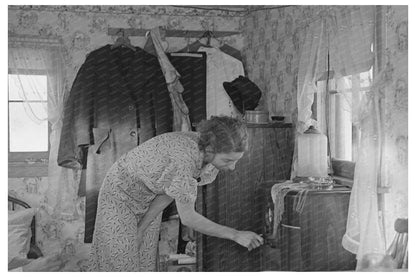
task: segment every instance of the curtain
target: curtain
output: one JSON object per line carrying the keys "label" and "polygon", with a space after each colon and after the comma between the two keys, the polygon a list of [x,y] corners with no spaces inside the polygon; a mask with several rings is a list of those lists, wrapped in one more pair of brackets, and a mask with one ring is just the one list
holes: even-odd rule
{"label": "curtain", "polygon": [[[25,111],[32,120],[39,122],[47,120],[50,126],[49,141],[48,186],[45,193],[44,203],[48,213],[57,218],[62,218],[71,219],[77,216],[77,210],[75,206],[78,186],[80,174],[76,171],[58,166],[57,161],[57,155],[62,124],[63,107],[66,96],[65,75],[63,49],[61,42],[58,38],[45,38],[22,36],[17,37],[9,36],[9,70],[17,75],[17,85],[22,87],[19,89],[25,107]],[[25,87],[30,86],[29,91],[34,92],[38,97],[42,97],[42,93],[36,85],[36,79],[31,77],[35,76],[31,72],[41,72],[47,76],[47,103],[42,106],[48,117],[40,117],[32,107],[32,103],[28,101],[30,97]]]}
{"label": "curtain", "polygon": [[[314,100],[313,96],[317,90],[316,83],[326,71],[328,77],[339,80],[337,84],[342,94],[342,89],[347,87],[351,88],[351,84],[345,83],[346,76],[368,71],[374,63],[374,57],[373,48],[375,24],[375,6],[341,6],[337,7],[329,7],[321,11],[320,19],[310,25],[300,59],[298,83],[298,115],[297,130],[298,134],[306,130],[309,125],[319,126],[325,130],[326,124],[321,122],[318,124],[312,117],[311,107]],[[359,262],[366,253],[385,253],[385,242],[382,215],[377,188],[382,181],[380,177],[382,134],[379,99],[379,89],[376,81],[368,92],[362,96],[357,114],[353,114],[353,119],[361,132],[355,169],[354,185],[351,194],[346,233],[343,238],[343,247],[356,255]],[[319,95],[324,98],[317,100],[328,104],[326,92]],[[292,177],[296,176],[296,168],[293,168]],[[294,166],[296,166],[296,157],[294,157]],[[326,106],[323,112],[328,112]],[[328,114],[322,118],[328,118]],[[353,90],[353,94],[358,92]]]}
{"label": "curtain", "polygon": [[357,255],[356,258],[358,262],[357,267],[360,268],[360,262],[366,254],[385,254],[386,248],[382,218],[383,214],[380,211],[378,200],[378,189],[380,180],[380,157],[381,153],[380,142],[382,138],[380,123],[378,76],[376,76],[376,80],[373,84],[371,91],[365,94],[360,104],[358,123],[361,133],[358,151],[358,159],[355,166],[354,183],[351,193],[346,232],[341,243],[345,249]]}
{"label": "curtain", "polygon": [[325,26],[325,18],[324,14],[320,14],[317,20],[313,21],[309,26],[306,32],[305,40],[301,50],[301,54],[299,62],[297,104],[297,110],[298,114],[297,119],[294,152],[292,166],[291,178],[296,177],[297,171],[297,163],[298,159],[297,155],[298,143],[298,135],[307,130],[310,125],[317,126],[316,120],[312,119],[312,111],[311,107],[314,101],[314,95],[317,90],[316,81],[326,70],[326,56],[327,50]]}
{"label": "curtain", "polygon": [[346,76],[363,72],[368,71],[374,63],[374,57],[371,45],[374,41],[374,32],[375,28],[374,19],[375,6],[351,6],[347,7],[341,7],[333,11],[329,18],[327,26],[329,34],[329,47],[330,65],[336,74],[335,78],[338,76]]}
{"label": "curtain", "polygon": [[311,118],[312,114],[311,107],[314,101],[314,95],[317,91],[316,81],[326,70],[327,47],[326,30],[325,26],[326,24],[326,18],[321,15],[318,20],[313,21],[308,29],[304,44],[302,48],[299,64],[298,83],[297,108],[298,108],[298,121],[296,126],[299,133],[302,133],[307,130],[309,126],[313,125],[316,126],[316,121]]}
{"label": "curtain", "polygon": [[[383,224],[383,215],[379,200],[378,189],[381,185],[380,171],[381,167],[381,144],[382,136],[378,85],[380,77],[377,73],[369,91],[360,95],[360,102],[352,105],[360,104],[358,109],[352,108],[352,116],[352,120],[358,128],[360,133],[358,144],[358,154],[355,167],[354,184],[351,193],[346,231],[342,243],[345,249],[355,254],[358,262],[356,267],[360,267],[361,260],[367,254],[384,254],[386,249]],[[329,49],[330,65],[336,80],[346,80],[345,76],[357,74],[368,71],[374,63],[373,46],[375,34],[375,6],[354,6],[352,7],[341,7],[335,11],[335,16],[331,18],[331,24],[328,24],[330,41]],[[353,96],[359,94],[359,88],[349,84],[339,85],[341,94],[344,88],[351,88]]]}

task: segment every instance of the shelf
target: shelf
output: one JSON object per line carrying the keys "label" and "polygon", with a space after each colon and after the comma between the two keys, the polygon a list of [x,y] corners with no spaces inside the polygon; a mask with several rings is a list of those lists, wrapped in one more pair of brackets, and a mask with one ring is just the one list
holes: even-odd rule
{"label": "shelf", "polygon": [[289,128],[293,127],[292,123],[278,122],[260,123],[248,123],[247,121],[246,126],[249,128]]}

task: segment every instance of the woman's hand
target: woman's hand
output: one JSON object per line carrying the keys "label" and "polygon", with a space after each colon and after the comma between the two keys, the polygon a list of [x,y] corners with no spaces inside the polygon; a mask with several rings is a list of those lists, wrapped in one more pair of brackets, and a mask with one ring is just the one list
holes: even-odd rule
{"label": "woman's hand", "polygon": [[221,238],[232,240],[245,247],[250,251],[254,249],[263,244],[263,238],[259,235],[253,232],[247,231],[239,231],[229,227],[221,225],[211,221],[203,216],[194,211],[194,203],[183,203],[176,200],[176,206],[181,220],[184,225],[197,231],[210,236],[215,236]]}
{"label": "woman's hand", "polygon": [[250,251],[258,247],[264,243],[264,242],[263,238],[259,235],[253,232],[249,231],[237,231],[233,239],[236,242],[241,245],[245,247]]}

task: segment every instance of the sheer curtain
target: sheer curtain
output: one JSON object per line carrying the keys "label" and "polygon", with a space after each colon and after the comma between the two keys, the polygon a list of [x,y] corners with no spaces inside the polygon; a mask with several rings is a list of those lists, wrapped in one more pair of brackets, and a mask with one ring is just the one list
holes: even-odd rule
{"label": "sheer curtain", "polygon": [[[305,40],[301,50],[301,54],[299,62],[297,104],[297,117],[295,141],[291,177],[292,179],[297,176],[297,172],[298,168],[297,164],[298,158],[297,152],[298,146],[298,135],[301,134],[311,126],[317,127],[318,122],[312,118],[312,105],[314,101],[314,96],[317,91],[316,81],[326,70],[327,45],[326,30],[326,14],[324,10],[318,16],[307,28]],[[325,130],[318,130],[322,132]]]}
{"label": "sheer curtain", "polygon": [[[381,184],[380,172],[381,168],[381,146],[382,134],[380,118],[379,93],[377,86],[379,77],[375,76],[373,84],[370,84],[370,90],[361,94],[361,99],[359,103],[353,103],[353,105],[359,104],[358,113],[352,113],[352,120],[359,129],[361,135],[358,141],[358,154],[355,167],[354,184],[351,193],[346,232],[343,238],[343,247],[349,251],[357,255],[358,267],[364,255],[371,253],[384,254],[386,249],[382,216],[382,208],[379,202],[378,188]],[[330,65],[335,74],[335,79],[368,71],[374,63],[373,45],[375,34],[375,6],[355,6],[353,7],[341,7],[335,11],[335,15],[328,26],[330,39]],[[348,85],[352,90],[353,95],[360,94],[358,88]]]}
{"label": "sheer curtain", "polygon": [[314,96],[317,91],[316,80],[326,71],[327,65],[327,47],[326,14],[321,12],[318,19],[312,22],[308,28],[306,37],[302,49],[299,64],[297,104],[298,108],[297,129],[298,133],[302,133],[307,130],[309,126],[313,125],[316,127],[316,120],[312,118],[312,105],[314,101]]}
{"label": "sheer curtain", "polygon": [[[312,114],[311,108],[314,94],[317,90],[316,83],[324,72],[331,72],[333,80],[341,80],[347,76],[368,71],[374,63],[373,45],[375,26],[375,6],[341,6],[337,7],[328,7],[321,12],[320,19],[310,25],[300,59],[298,83],[298,117],[297,128],[298,134],[304,131],[310,125],[318,126],[322,129],[326,129],[327,124],[323,122],[316,122],[311,118]],[[353,119],[361,132],[355,169],[354,185],[351,194],[346,233],[343,238],[343,247],[356,255],[359,262],[366,253],[385,253],[384,233],[381,214],[381,209],[376,188],[380,186],[381,148],[381,129],[377,81],[375,81],[370,90],[363,95],[358,110]],[[324,92],[318,100],[328,104],[327,96]],[[293,169],[292,177],[296,175],[296,168]],[[339,86],[349,86],[338,82]],[[359,93],[353,89],[352,93]],[[327,115],[322,117],[328,119]],[[296,161],[294,156],[294,166]]]}
{"label": "sheer curtain", "polygon": [[[24,36],[9,36],[9,47],[8,55],[9,69],[13,74],[17,75],[17,84],[20,88],[21,98],[25,107],[25,111],[32,120],[39,122],[47,120],[50,126],[49,141],[48,182],[48,186],[45,193],[44,204],[49,214],[59,218],[73,218],[76,212],[75,203],[79,180],[79,173],[75,171],[58,166],[57,161],[57,155],[62,124],[62,119],[63,107],[66,95],[65,77],[63,50],[62,44],[58,38],[44,38]],[[33,72],[41,72],[47,76],[47,104],[43,105],[44,113],[48,117],[40,117],[31,106],[31,102],[27,101],[30,97],[25,87],[30,86],[30,91],[42,98],[42,93],[36,85],[36,81]]]}
{"label": "sheer curtain", "polygon": [[359,108],[358,125],[361,131],[361,135],[358,150],[358,158],[355,166],[354,183],[351,194],[348,215],[347,228],[342,243],[344,248],[357,255],[358,268],[363,257],[367,254],[385,254],[386,248],[384,233],[382,207],[379,206],[378,191],[380,184],[380,165],[381,151],[380,142],[382,135],[380,125],[379,97],[378,83],[378,75],[375,80],[370,91],[364,95]]}

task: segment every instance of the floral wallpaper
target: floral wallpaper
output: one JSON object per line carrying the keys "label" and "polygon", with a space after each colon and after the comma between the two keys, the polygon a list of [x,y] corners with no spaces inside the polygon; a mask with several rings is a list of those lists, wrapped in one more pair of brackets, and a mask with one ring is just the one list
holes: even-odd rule
{"label": "floral wallpaper", "polygon": [[[252,12],[246,19],[244,26],[244,45],[243,49],[248,76],[263,90],[263,94],[260,108],[268,110],[271,115],[284,115],[292,122],[296,122],[296,88],[300,46],[302,45],[306,27],[310,21],[314,19],[326,6],[293,6],[285,8]],[[408,211],[408,81],[408,6],[382,6],[382,9],[378,11],[383,19],[383,36],[381,40],[386,42],[385,49],[381,56],[381,62],[384,69],[383,83],[385,92],[382,99],[383,105],[383,117],[385,135],[383,148],[385,164],[383,170],[384,185],[391,187],[390,192],[384,195],[386,240],[387,244],[391,243],[394,233],[394,220],[399,217],[408,217]]]}
{"label": "floral wallpaper", "polygon": [[[66,73],[65,87],[68,92],[78,71],[84,61],[87,54],[92,51],[107,44],[114,42],[115,38],[107,35],[107,29],[110,27],[150,29],[157,26],[163,26],[169,29],[188,30],[213,30],[215,36],[215,31],[241,31],[244,19],[239,12],[215,11],[167,6],[107,6],[9,6],[8,17],[8,26],[9,36],[26,36],[57,37],[61,39],[64,45],[63,50]],[[57,188],[48,183],[48,177],[37,177],[33,178],[9,178],[8,193],[27,202],[33,207],[39,208],[37,216],[37,243],[44,254],[60,254],[66,265],[63,271],[85,271],[90,245],[83,243],[84,229],[85,197],[78,197],[78,187]],[[161,234],[160,255],[165,255],[176,252],[178,225],[177,221],[168,221],[162,225]],[[189,43],[193,42],[197,38],[173,38],[169,37],[165,39],[169,45],[168,51],[173,52],[183,48]],[[234,35],[219,39],[240,50],[243,45],[243,35]],[[145,46],[145,37],[130,37],[131,43],[136,46]],[[55,203],[58,195],[64,195],[62,202]],[[58,214],[50,209],[57,205],[60,210]],[[74,176],[76,180],[80,176]]]}
{"label": "floral wallpaper", "polygon": [[384,195],[386,217],[385,222],[387,234],[387,242],[392,241],[394,234],[394,221],[398,218],[403,217],[408,218],[408,104],[408,10],[407,6],[383,6],[381,11],[383,24],[383,40],[384,51],[381,57],[381,61],[385,69],[383,77],[383,85],[384,93],[382,97],[384,111],[384,128],[385,132],[384,143],[384,155],[385,163],[384,174],[385,186],[391,187],[389,193]]}
{"label": "floral wallpaper", "polygon": [[265,109],[269,111],[271,115],[281,115],[286,116],[288,122],[295,122],[296,116],[297,65],[299,62],[300,50],[308,22],[319,10],[319,6],[291,6],[286,8],[263,10],[250,13],[245,22],[244,35],[245,38],[243,50],[246,60],[245,62],[248,75],[260,88],[263,92],[261,103],[259,109]]}

